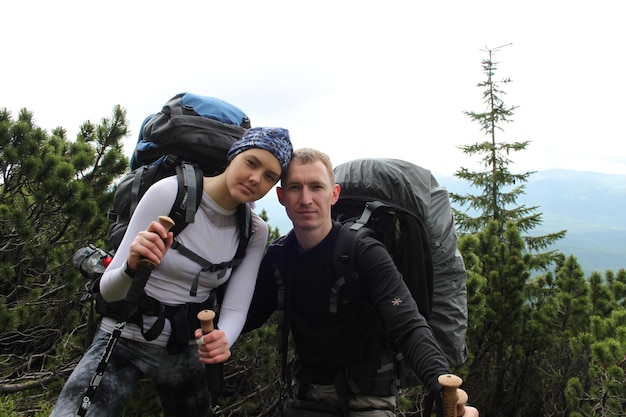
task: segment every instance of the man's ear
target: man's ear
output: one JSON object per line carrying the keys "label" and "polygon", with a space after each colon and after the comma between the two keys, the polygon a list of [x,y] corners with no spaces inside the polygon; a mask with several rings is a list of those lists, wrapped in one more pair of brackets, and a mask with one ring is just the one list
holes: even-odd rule
{"label": "man's ear", "polygon": [[338,200],[340,193],[341,189],[339,184],[335,184],[333,188],[333,196],[331,205],[334,205]]}
{"label": "man's ear", "polygon": [[282,188],[280,187],[276,187],[276,191],[278,200],[281,205],[285,206],[283,198]]}

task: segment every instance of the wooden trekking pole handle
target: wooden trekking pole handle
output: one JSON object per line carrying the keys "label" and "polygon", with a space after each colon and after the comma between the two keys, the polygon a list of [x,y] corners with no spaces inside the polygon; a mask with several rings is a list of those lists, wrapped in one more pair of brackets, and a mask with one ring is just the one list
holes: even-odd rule
{"label": "wooden trekking pole handle", "polygon": [[[458,417],[463,415],[465,410],[464,405],[467,400],[467,394],[459,388],[463,381],[460,377],[452,374],[446,374],[439,376],[438,381],[442,387],[442,409],[444,417]],[[464,394],[465,398],[460,398]],[[458,395],[462,392],[461,396]]]}
{"label": "wooden trekking pole handle", "polygon": [[[169,232],[172,227],[173,227],[175,223],[170,217],[162,215],[158,217],[158,221],[166,230],[166,232]],[[139,266],[142,266],[147,268],[151,270],[153,270],[156,268],[156,264],[146,259],[141,259],[139,262]]]}
{"label": "wooden trekking pole handle", "polygon": [[201,328],[203,335],[208,333],[214,330],[213,320],[216,314],[214,311],[207,309],[201,311],[196,315],[201,324]]}

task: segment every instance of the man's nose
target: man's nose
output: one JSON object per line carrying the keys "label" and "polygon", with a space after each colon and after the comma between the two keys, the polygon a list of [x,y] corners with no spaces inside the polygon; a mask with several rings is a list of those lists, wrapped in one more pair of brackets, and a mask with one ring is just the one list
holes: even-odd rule
{"label": "man's nose", "polygon": [[307,187],[303,187],[300,199],[301,204],[309,204],[312,202],[312,198],[313,194]]}

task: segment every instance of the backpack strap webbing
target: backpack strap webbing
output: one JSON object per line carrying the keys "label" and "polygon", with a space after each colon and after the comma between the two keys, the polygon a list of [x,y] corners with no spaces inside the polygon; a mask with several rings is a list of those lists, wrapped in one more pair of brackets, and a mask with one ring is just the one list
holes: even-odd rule
{"label": "backpack strap webbing", "polygon": [[281,264],[274,264],[274,270],[273,275],[276,281],[277,294],[276,305],[276,310],[278,313],[278,323],[276,335],[278,343],[278,349],[281,355],[281,400],[294,397],[293,387],[291,381],[293,376],[291,366],[288,356],[289,350],[289,340],[291,313],[291,295],[290,290],[292,286],[288,284],[287,280],[293,273],[293,263],[295,260],[295,253],[288,253],[289,248],[295,248],[295,235],[292,229],[279,244],[273,243],[268,247],[267,254]]}
{"label": "backpack strap webbing", "polygon": [[[139,169],[143,172],[134,176],[131,188],[130,200],[130,207],[129,212],[131,216],[134,212],[138,204],[140,198],[139,197],[142,180],[144,173],[148,168],[147,166],[141,166]],[[117,215],[115,215],[114,221],[117,221]]]}
{"label": "backpack strap webbing", "polygon": [[242,261],[245,256],[248,243],[253,232],[252,230],[251,209],[250,205],[246,203],[238,205],[236,214],[239,222],[239,244],[232,262],[232,267],[238,266]]}
{"label": "backpack strap webbing", "polygon": [[179,242],[175,240],[172,244],[171,248],[178,251],[184,256],[199,265],[201,268],[196,275],[192,284],[190,291],[190,296],[196,296],[199,283],[199,277],[202,272],[218,272],[218,280],[224,277],[227,269],[234,268],[240,264],[245,256],[250,237],[252,233],[251,226],[251,207],[247,204],[240,204],[237,208],[236,214],[239,224],[239,243],[233,259],[215,264],[202,257],[183,245]]}
{"label": "backpack strap webbing", "polygon": [[379,201],[367,202],[360,217],[354,221],[348,221],[343,224],[339,232],[333,254],[333,262],[337,279],[331,290],[330,303],[330,313],[337,313],[340,291],[347,281],[357,277],[355,253],[357,242],[364,237],[369,236],[376,238],[376,231],[366,226],[374,211],[382,207],[393,209],[388,205]]}
{"label": "backpack strap webbing", "polygon": [[[188,224],[194,222],[195,214],[201,202],[203,190],[203,171],[196,165],[184,161],[176,165],[175,169],[178,182],[178,189],[175,201],[170,211],[169,215],[176,224],[171,229],[175,236],[181,232]],[[163,160],[162,164],[175,163],[175,160],[169,155]]]}

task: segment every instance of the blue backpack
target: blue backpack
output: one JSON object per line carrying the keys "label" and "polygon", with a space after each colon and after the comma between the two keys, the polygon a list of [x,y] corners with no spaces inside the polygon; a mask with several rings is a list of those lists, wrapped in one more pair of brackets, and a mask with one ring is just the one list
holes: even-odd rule
{"label": "blue backpack", "polygon": [[[108,215],[111,225],[108,230],[107,242],[111,250],[115,250],[120,244],[133,213],[139,201],[151,185],[168,176],[177,175],[179,186],[176,200],[169,215],[175,221],[174,235],[178,234],[193,220],[202,196],[202,176],[214,176],[223,172],[227,164],[227,152],[235,141],[239,140],[250,126],[250,120],[240,109],[220,99],[187,93],[181,93],[173,97],[165,104],[160,112],[147,117],[141,126],[138,141],[130,163],[131,171],[122,178],[118,185],[114,198],[113,208]],[[239,241],[247,243],[247,236]],[[242,220],[250,216],[243,213]],[[242,253],[238,253],[238,257],[245,253],[245,246]]]}

